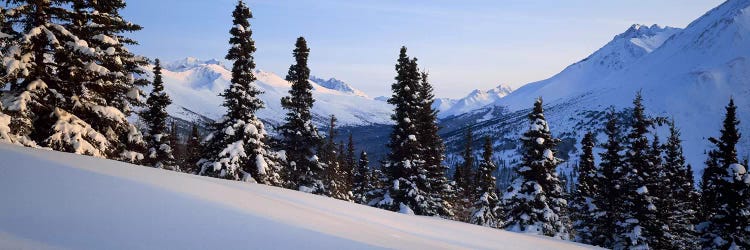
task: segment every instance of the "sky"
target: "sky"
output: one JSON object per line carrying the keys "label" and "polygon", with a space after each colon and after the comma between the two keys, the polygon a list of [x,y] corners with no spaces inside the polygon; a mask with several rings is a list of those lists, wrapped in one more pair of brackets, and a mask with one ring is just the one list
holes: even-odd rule
{"label": "sky", "polygon": [[[407,46],[409,55],[417,58],[421,69],[428,71],[438,97],[460,98],[475,89],[489,89],[501,84],[516,88],[528,83],[545,79],[559,72],[569,65],[586,57],[634,24],[658,24],[663,26],[684,27],[724,0],[622,0],[614,1],[586,0],[462,0],[257,0],[247,2],[254,15],[251,24],[257,49],[255,56],[258,69],[273,72],[283,77],[293,62],[292,51],[297,37],[304,36],[311,50],[309,66],[313,75],[324,78],[335,77],[373,96],[390,95],[390,86],[395,75],[394,65],[401,46]],[[122,14],[129,21],[144,26],[143,30],[130,35],[141,44],[130,49],[147,57],[171,61],[191,56],[203,59],[223,58],[227,52],[231,15],[237,0],[129,0]]]}

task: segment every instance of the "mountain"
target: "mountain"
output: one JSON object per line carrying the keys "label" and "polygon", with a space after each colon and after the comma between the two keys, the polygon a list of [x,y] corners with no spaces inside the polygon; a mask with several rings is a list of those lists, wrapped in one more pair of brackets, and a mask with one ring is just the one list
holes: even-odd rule
{"label": "mountain", "polygon": [[[204,61],[190,57],[179,61],[165,63],[163,73],[166,91],[172,98],[173,104],[168,107],[169,113],[177,118],[189,121],[194,121],[197,115],[217,120],[224,113],[223,98],[219,96],[230,83],[231,77],[231,71],[218,60],[210,60]],[[316,100],[313,110],[314,122],[321,127],[328,123],[330,115],[336,115],[340,125],[358,126],[376,124],[390,124],[391,106],[386,103],[371,99],[361,91],[333,78],[326,81],[315,78],[310,81],[313,86],[313,95]],[[265,121],[274,126],[282,123],[286,112],[281,108],[280,99],[288,94],[291,84],[276,74],[260,70],[254,72],[257,79],[256,85],[265,92],[260,97],[267,106],[259,111],[258,116]]]}
{"label": "mountain", "polygon": [[322,87],[330,90],[334,90],[338,91],[342,93],[348,93],[357,96],[368,98],[368,96],[363,92],[352,87],[346,83],[340,80],[334,78],[330,78],[327,80],[314,76],[310,76],[310,81],[314,82]]}
{"label": "mountain", "polygon": [[316,195],[280,188],[193,175],[74,154],[0,144],[0,156],[5,164],[0,164],[0,230],[0,248],[7,249],[302,249],[487,249],[499,248],[520,249],[596,249],[594,247],[538,236],[527,235],[431,217],[406,215]]}
{"label": "mountain", "polygon": [[434,108],[440,111],[438,115],[442,118],[455,115],[460,114],[496,103],[501,99],[509,94],[513,91],[510,87],[504,85],[500,85],[490,90],[482,90],[478,89],[474,90],[465,97],[458,99],[437,98],[433,106]]}
{"label": "mountain", "polygon": [[[750,135],[750,42],[750,0],[729,0],[708,12],[682,29],[655,26],[634,25],[587,58],[570,66],[551,78],[525,85],[490,106],[485,107],[443,120],[445,137],[449,143],[460,143],[460,124],[478,123],[477,133],[498,138],[496,145],[515,140],[528,126],[523,118],[538,96],[545,100],[547,117],[553,133],[567,140],[563,154],[575,154],[574,146],[586,130],[601,130],[604,109],[612,105],[626,114],[637,91],[642,92],[647,113],[652,117],[673,118],[681,131],[687,159],[696,169],[695,173],[699,177],[705,158],[704,152],[709,146],[707,137],[718,136],[726,104],[732,96],[739,108],[740,128],[743,134]],[[738,154],[747,158],[750,153],[750,139],[746,136],[740,142]],[[513,157],[515,149],[509,149],[508,157]],[[659,131],[664,139],[664,129],[660,127]],[[599,141],[605,137],[600,132]],[[507,109],[502,111],[492,106]]]}

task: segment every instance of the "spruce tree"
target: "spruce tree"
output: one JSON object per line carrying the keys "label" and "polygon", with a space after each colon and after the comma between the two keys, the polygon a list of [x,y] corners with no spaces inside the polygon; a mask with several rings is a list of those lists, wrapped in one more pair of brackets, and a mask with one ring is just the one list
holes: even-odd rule
{"label": "spruce tree", "polygon": [[409,58],[406,53],[407,48],[402,46],[396,67],[397,75],[392,87],[393,94],[387,102],[395,106],[394,113],[391,117],[395,124],[388,146],[391,150],[383,167],[388,179],[384,187],[370,203],[384,209],[408,214],[427,215],[432,215],[436,214],[430,201],[432,197],[426,190],[426,177],[428,172],[425,168],[425,161],[422,156],[424,149],[419,141],[420,135],[417,124],[418,113],[423,110],[419,92],[421,76],[418,69],[416,59]]}
{"label": "spruce tree", "polygon": [[597,206],[597,200],[606,198],[602,193],[602,185],[599,170],[595,164],[593,150],[595,146],[595,137],[593,133],[587,132],[584,136],[581,142],[582,150],[578,165],[578,182],[571,205],[571,216],[573,220],[573,227],[576,233],[575,241],[587,244],[602,244],[596,241],[596,236],[602,234],[597,222],[600,210]]}
{"label": "spruce tree", "polygon": [[201,135],[197,125],[193,124],[191,129],[191,133],[187,139],[185,146],[187,150],[185,150],[185,163],[181,166],[183,171],[187,173],[194,174],[198,174],[199,170],[198,166],[196,163],[200,161],[201,157],[201,150],[202,146],[201,141],[202,136]]}
{"label": "spruce tree", "polygon": [[337,120],[335,116],[331,115],[327,137],[318,152],[320,159],[319,161],[324,167],[323,175],[321,180],[325,188],[322,195],[339,199],[346,199],[345,194],[341,192],[343,184],[341,180],[343,174],[342,173],[341,162],[339,158],[339,146],[335,141],[335,137],[337,136],[336,125]]}
{"label": "spruce tree", "polygon": [[279,174],[280,168],[278,156],[269,150],[269,146],[266,144],[267,136],[263,122],[256,115],[257,111],[265,106],[259,96],[262,92],[254,83],[256,79],[253,73],[255,66],[253,54],[256,50],[254,41],[252,40],[249,20],[252,16],[251,11],[243,1],[239,1],[233,13],[233,26],[230,31],[231,37],[229,41],[231,46],[226,57],[227,60],[233,60],[231,85],[221,95],[224,99],[223,106],[228,110],[224,117],[211,125],[212,133],[207,136],[204,157],[200,162],[201,169],[199,174],[228,179],[262,183],[272,185],[280,185],[281,181]]}
{"label": "spruce tree", "polygon": [[179,170],[173,154],[174,149],[170,144],[172,139],[166,125],[168,114],[165,108],[173,102],[164,90],[160,61],[156,59],[153,71],[154,75],[152,90],[146,102],[147,108],[139,114],[148,127],[148,135],[145,137],[149,147],[146,159],[147,164],[156,168],[163,168],[171,170]]}
{"label": "spruce tree", "polygon": [[421,111],[417,112],[416,125],[420,131],[418,139],[423,148],[423,153],[427,175],[427,179],[425,185],[428,193],[432,195],[430,202],[430,215],[435,214],[445,218],[452,218],[454,215],[453,206],[450,202],[456,196],[454,188],[447,176],[448,166],[443,163],[445,159],[445,145],[442,139],[439,135],[439,128],[437,119],[438,111],[433,106],[435,99],[432,86],[429,80],[429,76],[426,72],[422,72],[419,88],[419,95],[421,99]]}
{"label": "spruce tree", "polygon": [[680,134],[673,120],[670,124],[670,135],[667,142],[664,147],[664,163],[663,168],[666,174],[662,176],[665,180],[669,180],[665,188],[668,192],[669,196],[669,202],[664,202],[664,209],[660,210],[666,213],[666,224],[670,231],[668,237],[670,241],[669,243],[673,249],[698,249],[696,233],[694,225],[697,220],[697,204],[698,195],[695,189],[692,168],[686,164],[681,143]]}
{"label": "spruce tree", "polygon": [[562,160],[555,157],[555,149],[560,140],[553,138],[543,112],[542,99],[538,98],[535,103],[533,110],[528,116],[530,123],[529,130],[522,135],[520,139],[522,144],[521,150],[522,156],[522,161],[516,169],[518,176],[513,182],[503,197],[504,215],[503,226],[506,230],[549,236],[562,239],[569,239],[569,227],[567,223],[567,201],[563,198],[564,192],[556,171],[556,167]]}
{"label": "spruce tree", "polygon": [[472,126],[468,126],[464,139],[463,162],[462,164],[458,166],[454,174],[454,180],[459,190],[459,192],[463,192],[464,195],[467,195],[474,191],[474,182],[473,184],[474,179],[473,168],[475,160],[472,145],[473,141],[473,137]]}
{"label": "spruce tree", "polygon": [[708,138],[715,147],[709,154],[708,165],[705,170],[702,186],[704,191],[703,197],[705,222],[701,226],[701,245],[707,249],[745,249],[750,248],[750,238],[747,237],[750,232],[750,177],[747,173],[745,166],[739,164],[736,147],[741,136],[738,130],[739,122],[736,117],[736,107],[732,98],[725,110],[726,112],[720,138]]}
{"label": "spruce tree", "polygon": [[497,227],[497,223],[500,218],[497,213],[500,212],[498,205],[499,200],[496,191],[496,181],[493,175],[494,172],[497,168],[492,159],[493,152],[492,143],[489,137],[485,137],[483,157],[478,166],[476,182],[476,189],[474,193],[473,200],[474,202],[472,210],[472,215],[469,222],[473,224],[490,227]]}
{"label": "spruce tree", "polygon": [[624,157],[625,170],[621,186],[623,193],[622,207],[624,207],[622,216],[618,219],[616,232],[620,241],[616,243],[615,248],[639,249],[651,247],[658,235],[661,226],[657,221],[657,209],[653,190],[648,190],[652,183],[655,168],[647,134],[653,122],[645,117],[645,110],[642,103],[642,94],[638,92],[633,102],[634,106],[630,131],[626,138],[628,143]]}
{"label": "spruce tree", "polygon": [[325,194],[330,192],[323,181],[324,171],[330,171],[324,169],[324,165],[319,160],[316,149],[320,147],[322,140],[313,124],[311,111],[314,101],[312,94],[312,86],[309,81],[310,71],[307,65],[310,50],[304,37],[298,37],[293,54],[296,62],[289,69],[286,80],[293,84],[289,92],[289,96],[283,97],[281,101],[282,106],[287,112],[285,122],[279,129],[281,137],[281,146],[286,153],[290,186],[293,189],[316,194]]}
{"label": "spruce tree", "polygon": [[359,159],[356,165],[352,174],[352,185],[353,201],[359,204],[367,204],[367,193],[375,188],[371,184],[372,177],[372,171],[369,167],[369,160],[366,152],[362,151],[360,154]]}
{"label": "spruce tree", "polygon": [[622,138],[618,115],[613,108],[610,108],[607,114],[608,119],[605,128],[605,133],[607,136],[607,141],[602,147],[606,150],[601,153],[600,174],[597,182],[601,184],[599,193],[602,199],[594,199],[594,204],[600,211],[591,229],[597,229],[591,232],[592,241],[592,245],[608,248],[614,248],[615,242],[619,242],[620,238],[615,231],[617,227],[616,222],[620,221],[624,212],[622,207],[625,181],[624,178],[625,171],[623,157],[621,153],[624,149],[621,143]]}

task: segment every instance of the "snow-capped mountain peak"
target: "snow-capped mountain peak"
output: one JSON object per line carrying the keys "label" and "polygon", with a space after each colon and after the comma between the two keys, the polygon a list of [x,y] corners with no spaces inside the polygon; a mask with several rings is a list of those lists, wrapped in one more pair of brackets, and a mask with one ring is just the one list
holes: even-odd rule
{"label": "snow-capped mountain peak", "polygon": [[[192,57],[188,57],[177,61],[165,63],[162,72],[165,83],[165,89],[172,99],[174,103],[168,107],[168,112],[172,115],[188,121],[194,121],[195,115],[186,115],[192,113],[216,120],[224,113],[223,98],[219,96],[229,85],[231,80],[231,71],[218,60],[202,60]],[[329,116],[334,114],[343,125],[390,124],[391,105],[368,98],[366,94],[338,80],[332,78],[322,83],[310,81],[313,86],[313,94],[316,101],[313,111],[315,124],[325,124]],[[280,98],[287,95],[292,84],[275,73],[257,69],[253,72],[257,80],[255,84],[264,92],[261,97],[266,107],[258,112],[258,116],[271,125],[278,125],[283,121],[285,112],[280,104]],[[151,71],[143,77],[152,77]],[[152,69],[148,66],[147,71]]]}
{"label": "snow-capped mountain peak", "polygon": [[367,97],[365,93],[359,90],[354,88],[348,84],[342,81],[335,78],[330,78],[326,80],[315,76],[311,76],[310,79],[312,82],[316,83],[320,86],[331,90],[335,90],[343,93],[347,93],[358,96]]}
{"label": "snow-capped mountain peak", "polygon": [[217,59],[201,60],[197,58],[193,57],[187,57],[182,59],[164,64],[163,68],[171,71],[178,72],[187,70],[203,65],[213,65],[224,66],[221,60]]}
{"label": "snow-capped mountain peak", "polygon": [[512,92],[512,88],[502,84],[494,88],[487,90],[475,89],[466,96],[460,99],[455,99],[441,98],[437,99],[433,105],[434,108],[440,111],[439,114],[440,118],[460,114],[486,106],[491,105],[495,103]]}

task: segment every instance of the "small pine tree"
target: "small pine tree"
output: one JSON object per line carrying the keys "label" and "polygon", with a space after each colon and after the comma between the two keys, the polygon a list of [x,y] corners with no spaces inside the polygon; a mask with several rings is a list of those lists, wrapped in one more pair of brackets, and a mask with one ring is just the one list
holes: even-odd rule
{"label": "small pine tree", "polygon": [[622,155],[623,147],[621,144],[622,139],[618,116],[614,108],[610,108],[607,114],[608,119],[605,128],[605,133],[607,136],[607,141],[602,147],[606,150],[601,153],[600,174],[596,177],[600,180],[596,181],[601,184],[600,195],[604,199],[595,199],[594,204],[600,212],[595,221],[595,225],[592,225],[592,229],[597,229],[591,233],[592,241],[592,245],[608,248],[614,248],[615,242],[619,242],[620,238],[615,231],[617,227],[616,222],[621,220],[621,217],[624,213],[622,206],[623,202],[625,169]]}
{"label": "small pine tree", "polygon": [[256,79],[252,72],[255,67],[253,54],[256,50],[254,41],[252,40],[249,19],[253,17],[250,10],[243,1],[239,1],[233,13],[233,26],[230,31],[231,37],[229,42],[231,46],[226,57],[227,60],[233,60],[231,84],[222,95],[227,112],[225,117],[211,125],[212,133],[207,136],[204,157],[200,162],[201,169],[199,174],[228,179],[262,183],[272,185],[280,185],[281,179],[278,173],[281,169],[280,160],[275,152],[271,152],[267,143],[267,134],[263,123],[256,115],[257,111],[265,106],[259,95],[263,92],[253,83]]}
{"label": "small pine tree", "polygon": [[173,148],[170,144],[171,140],[166,124],[168,116],[166,109],[172,102],[170,98],[164,90],[160,61],[156,59],[153,71],[154,73],[153,88],[146,102],[147,108],[139,114],[148,127],[149,134],[145,137],[149,147],[146,162],[151,166],[157,168],[163,168],[171,170],[179,170],[173,154]]}
{"label": "small pine tree", "polygon": [[320,147],[322,140],[312,122],[311,110],[315,101],[312,95],[312,86],[309,81],[310,71],[307,65],[310,50],[304,37],[298,37],[293,54],[296,62],[289,69],[286,80],[293,84],[289,92],[290,96],[283,97],[281,101],[282,107],[287,110],[285,122],[279,129],[281,136],[281,147],[286,153],[286,157],[289,165],[288,170],[290,188],[306,192],[318,194],[326,194],[330,192],[323,181],[324,171],[334,171],[325,169],[324,164],[320,162],[315,150]]}
{"label": "small pine tree", "polygon": [[500,217],[497,213],[499,212],[498,204],[499,200],[496,191],[496,181],[493,175],[494,172],[497,168],[492,160],[493,151],[492,142],[489,137],[485,137],[484,150],[482,159],[479,163],[477,171],[476,186],[476,190],[474,193],[474,202],[472,210],[472,215],[469,222],[473,224],[490,227],[497,227],[497,222]]}
{"label": "small pine tree", "polygon": [[704,222],[701,226],[702,231],[701,240],[702,246],[707,249],[750,249],[750,240],[747,236],[750,231],[750,183],[750,178],[745,167],[738,162],[736,146],[741,136],[737,127],[739,123],[736,117],[736,106],[731,98],[726,111],[720,138],[709,138],[709,141],[715,145],[715,149],[709,152],[708,166],[705,171],[702,185],[704,190],[703,200],[705,209]]}
{"label": "small pine tree", "polygon": [[190,136],[188,138],[186,143],[185,158],[185,163],[182,167],[184,172],[194,174],[198,174],[199,170],[197,163],[201,160],[201,150],[202,146],[201,141],[202,136],[201,135],[197,125],[193,123],[191,130]]}
{"label": "small pine tree", "polygon": [[581,142],[582,150],[578,165],[578,183],[576,188],[571,206],[571,213],[576,234],[575,241],[587,244],[594,244],[597,235],[601,234],[600,229],[597,224],[597,220],[601,209],[597,205],[597,200],[607,198],[601,195],[600,171],[595,164],[593,149],[595,145],[595,137],[593,133],[587,132],[584,136]]}
{"label": "small pine tree", "polygon": [[460,192],[461,192],[465,195],[470,195],[474,190],[474,175],[473,170],[475,159],[472,146],[473,140],[473,135],[472,128],[473,127],[469,126],[466,131],[464,148],[463,153],[463,163],[458,166],[454,174],[454,180]]}
{"label": "small pine tree", "polygon": [[372,171],[369,167],[369,160],[366,152],[362,151],[359,157],[359,161],[358,161],[352,174],[353,186],[352,190],[354,202],[361,204],[365,204],[368,202],[367,197],[367,193],[375,188],[372,183]]}
{"label": "small pine tree", "polygon": [[676,128],[674,120],[670,123],[670,135],[665,146],[663,170],[667,173],[661,177],[669,179],[668,186],[664,188],[669,191],[669,197],[670,202],[665,203],[661,211],[666,211],[666,224],[669,228],[670,234],[665,236],[669,238],[671,246],[676,249],[698,249],[696,233],[694,225],[697,220],[697,211],[696,211],[698,195],[695,189],[692,168],[686,164],[681,144],[680,133]]}
{"label": "small pine tree", "polygon": [[522,161],[516,170],[518,176],[513,182],[503,197],[504,216],[503,227],[508,230],[548,236],[563,239],[569,239],[569,227],[567,223],[567,202],[563,197],[563,188],[556,172],[556,167],[562,160],[555,157],[555,149],[560,139],[553,138],[543,113],[542,99],[538,98],[535,103],[533,109],[528,117],[530,121],[529,130],[521,136],[522,148]]}

